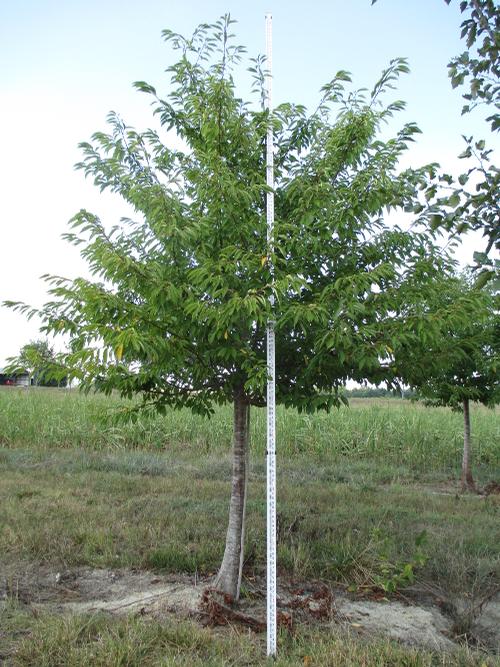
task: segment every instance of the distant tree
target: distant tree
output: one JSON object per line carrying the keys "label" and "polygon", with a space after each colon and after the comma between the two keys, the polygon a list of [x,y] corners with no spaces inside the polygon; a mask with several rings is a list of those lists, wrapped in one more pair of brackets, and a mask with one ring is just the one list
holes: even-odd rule
{"label": "distant tree", "polygon": [[[388,372],[382,358],[399,337],[404,318],[395,317],[405,303],[418,299],[431,279],[445,269],[446,262],[425,233],[417,234],[384,225],[384,210],[413,206],[417,186],[424,184],[427,170],[397,172],[398,160],[419,129],[410,123],[385,142],[378,135],[379,127],[404,105],[399,101],[383,107],[378,99],[408,69],[404,60],[393,61],[369,95],[344,90],[351,79],[342,71],[323,88],[319,107],[309,116],[301,105],[281,104],[271,115],[257,104],[254,108],[237,97],[232,73],[244,50],[231,42],[229,16],[212,25],[201,25],[190,39],[166,30],[163,35],[181,55],[170,68],[171,90],[165,98],[144,81],[134,85],[149,96],[163,131],[138,132],[125,125],[116,113],[109,114],[110,131],[95,133],[91,142],[80,145],[85,156],[79,167],[101,188],[118,194],[135,209],[137,216],[108,231],[96,215],[82,209],[73,219],[66,240],[79,246],[96,279],[48,277],[52,300],[39,310],[12,301],[6,304],[42,320],[45,332],[67,334],[71,340],[65,362],[85,390],[117,391],[124,397],[143,396],[139,409],[187,408],[209,416],[215,404],[234,404],[233,472],[226,547],[215,585],[235,599],[240,593],[248,465],[250,407],[266,405],[266,324],[271,317],[276,319],[277,357],[277,402],[303,410],[331,409],[343,400],[337,389],[349,380],[381,382]],[[275,232],[271,256],[266,243],[265,191],[265,139],[271,121],[275,136]],[[257,97],[263,97],[263,60],[258,58],[251,65]],[[168,129],[183,140],[185,149],[168,147]]]}
{"label": "distant tree", "polygon": [[[473,286],[470,279],[458,278],[451,280],[443,281],[441,290],[432,295],[439,300],[433,307],[442,314],[440,333],[431,340],[421,339],[422,343],[413,341],[411,346],[401,345],[395,355],[395,365],[401,378],[417,391],[417,395],[430,405],[447,406],[464,414],[464,436],[461,481],[463,490],[476,490],[471,465],[471,439],[470,402],[478,402],[491,407],[500,402],[500,332],[499,297]],[[471,309],[468,319],[443,318],[443,313],[448,309],[454,310],[457,299],[470,298]]]}
{"label": "distant tree", "polygon": [[353,398],[400,398],[402,395],[401,391],[395,388],[394,389],[390,389],[383,387],[378,387],[362,386],[357,388],[347,389],[344,390],[344,394],[348,399]]}
{"label": "distant tree", "polygon": [[14,373],[18,373],[23,372],[28,373],[30,383],[39,386],[65,386],[67,381],[64,370],[61,366],[54,351],[45,339],[39,339],[30,342],[22,347],[17,357],[13,357],[8,360],[8,370]]}

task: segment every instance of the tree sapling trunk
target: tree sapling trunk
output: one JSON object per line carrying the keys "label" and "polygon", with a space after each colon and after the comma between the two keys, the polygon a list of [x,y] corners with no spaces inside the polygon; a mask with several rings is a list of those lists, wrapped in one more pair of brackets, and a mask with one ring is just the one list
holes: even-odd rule
{"label": "tree sapling trunk", "polygon": [[471,438],[469,400],[470,399],[466,398],[463,401],[464,429],[464,441],[462,465],[462,474],[461,478],[462,486],[462,491],[476,491],[476,487],[473,478],[471,470]]}
{"label": "tree sapling trunk", "polygon": [[228,595],[234,600],[239,600],[243,562],[247,484],[248,463],[249,427],[249,415],[250,407],[243,394],[238,394],[234,400],[234,424],[232,486],[225,550],[221,566],[213,586]]}

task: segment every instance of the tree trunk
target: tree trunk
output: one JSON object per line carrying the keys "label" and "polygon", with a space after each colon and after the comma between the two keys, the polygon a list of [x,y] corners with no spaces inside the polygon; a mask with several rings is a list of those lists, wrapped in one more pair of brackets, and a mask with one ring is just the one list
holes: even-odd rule
{"label": "tree trunk", "polygon": [[250,407],[241,393],[234,398],[234,424],[232,485],[225,551],[220,569],[214,583],[214,587],[229,595],[234,600],[238,600],[240,592],[244,549],[245,517],[247,486],[249,438],[249,427]]}
{"label": "tree trunk", "polygon": [[471,431],[470,426],[470,422],[469,399],[463,399],[464,430],[464,441],[462,465],[462,474],[461,478],[462,486],[462,491],[476,491],[476,487],[472,476],[471,467],[471,460],[470,462],[471,455],[470,446],[471,448],[470,435]]}

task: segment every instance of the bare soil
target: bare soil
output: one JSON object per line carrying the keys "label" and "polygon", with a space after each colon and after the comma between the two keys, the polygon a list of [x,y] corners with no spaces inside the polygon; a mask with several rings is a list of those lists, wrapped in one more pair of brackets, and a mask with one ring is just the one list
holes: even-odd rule
{"label": "bare soil", "polygon": [[[25,568],[23,575],[11,574],[4,567],[0,583],[0,602],[11,597],[37,611],[74,614],[102,612],[113,614],[139,614],[157,619],[170,617],[195,618],[203,625],[244,625],[258,631],[265,628],[266,607],[264,582],[257,580],[248,583],[243,599],[236,606],[211,591],[209,581],[188,576],[160,575],[144,571],[80,568],[59,571],[49,568],[31,566]],[[426,596],[387,600],[380,595],[354,596],[339,588],[332,588],[320,582],[302,582],[282,581],[278,591],[278,623],[290,631],[300,624],[344,625],[361,635],[384,636],[397,640],[406,645],[441,651],[451,651],[457,646],[453,620],[445,613],[439,600]],[[479,609],[472,628],[473,634],[479,644],[493,651],[500,651],[500,594],[497,593]]]}

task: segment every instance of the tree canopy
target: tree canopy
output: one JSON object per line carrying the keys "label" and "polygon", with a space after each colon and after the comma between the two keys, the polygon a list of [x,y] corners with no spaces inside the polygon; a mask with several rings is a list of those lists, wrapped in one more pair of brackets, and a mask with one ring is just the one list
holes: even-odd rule
{"label": "tree canopy", "polygon": [[[138,392],[158,407],[186,405],[201,412],[209,412],[211,403],[232,400],[236,386],[243,388],[251,404],[263,406],[266,375],[264,340],[271,290],[276,298],[276,336],[280,351],[277,373],[277,400],[303,408],[327,407],[337,400],[330,390],[350,377],[381,379],[379,359],[394,329],[392,316],[399,301],[418,289],[418,280],[438,270],[439,258],[426,237],[383,224],[383,210],[412,205],[416,187],[425,179],[425,170],[397,172],[397,161],[419,129],[409,123],[385,143],[376,136],[381,124],[403,106],[400,101],[382,107],[380,98],[408,68],[403,60],[394,60],[370,94],[345,92],[351,77],[342,71],[324,87],[318,108],[309,116],[302,105],[284,104],[275,109],[271,121],[267,110],[244,103],[237,95],[232,72],[244,50],[230,42],[230,20],[224,19],[211,26],[201,25],[190,40],[166,30],[163,35],[181,54],[180,60],[169,68],[172,89],[165,100],[145,81],[135,86],[152,97],[154,114],[160,117],[162,129],[172,130],[186,143],[186,150],[171,148],[157,131],[136,132],[112,112],[108,118],[111,131],[94,133],[91,142],[80,144],[85,158],[78,166],[101,188],[120,194],[136,211],[138,220],[125,219],[109,231],[96,215],[82,209],[71,221],[73,231],[64,236],[79,247],[98,281],[47,276],[53,299],[38,311],[24,307],[29,314],[40,314],[46,332],[70,334],[71,342],[67,362],[84,385],[131,396]],[[276,144],[275,234],[274,279],[272,284],[267,254],[264,210],[265,180],[264,145],[268,122],[273,122]],[[263,79],[262,60],[256,59],[251,68],[259,96]]]}
{"label": "tree canopy", "polygon": [[[471,136],[464,136],[465,148],[459,156],[464,162],[464,170],[457,181],[445,174],[440,177],[438,182],[432,182],[425,195],[432,204],[425,213],[426,218],[434,228],[442,226],[451,231],[462,234],[470,230],[480,230],[487,241],[483,251],[474,254],[476,265],[482,269],[480,280],[482,284],[494,278],[496,288],[500,289],[500,261],[493,253],[500,251],[500,171],[496,163],[494,152],[485,139]],[[453,88],[465,87],[462,114],[468,114],[479,108],[485,109],[488,114],[485,118],[493,134],[500,130],[500,6],[492,0],[463,0],[459,6],[464,18],[461,27],[461,36],[466,42],[466,50],[451,59],[448,70]]]}
{"label": "tree canopy", "polygon": [[447,277],[441,284],[441,288],[429,298],[437,299],[432,308],[443,314],[449,309],[454,310],[459,299],[469,299],[470,312],[467,318],[441,317],[441,330],[429,340],[413,341],[411,346],[401,345],[395,353],[395,367],[403,382],[417,391],[417,395],[425,400],[426,404],[450,407],[454,410],[464,411],[464,450],[462,470],[462,485],[464,489],[475,490],[471,466],[471,431],[469,405],[473,401],[492,407],[500,402],[500,335],[499,296],[493,294],[491,290],[478,288],[470,276]]}
{"label": "tree canopy", "polygon": [[[419,202],[414,211],[420,215],[420,220],[434,229],[443,228],[454,234],[463,234],[471,230],[482,231],[486,244],[484,251],[474,253],[474,261],[481,272],[478,279],[482,285],[493,278],[496,289],[500,289],[500,260],[490,253],[500,250],[500,171],[494,160],[494,153],[485,140],[463,135],[466,146],[459,156],[465,163],[464,170],[457,179],[436,169],[430,176],[425,195],[425,203]],[[492,0],[462,0],[459,5],[460,12],[465,16],[461,26],[461,38],[465,40],[467,48],[459,55],[452,58],[448,65],[448,71],[453,89],[465,85],[463,114],[468,114],[479,107],[488,110],[486,120],[490,125],[491,132],[496,133],[500,128],[500,6]],[[445,0],[446,4],[451,4],[451,0]],[[372,6],[378,0],[372,0]]]}
{"label": "tree canopy", "polygon": [[464,398],[490,406],[500,401],[500,335],[499,298],[487,290],[480,290],[473,285],[471,277],[460,276],[442,281],[440,291],[432,296],[439,301],[434,304],[434,309],[443,313],[446,309],[454,307],[458,299],[471,298],[469,318],[442,318],[445,325],[433,341],[426,341],[425,345],[406,347],[400,346],[396,363],[406,384],[418,390],[418,394],[433,404],[446,406],[461,410]]}

